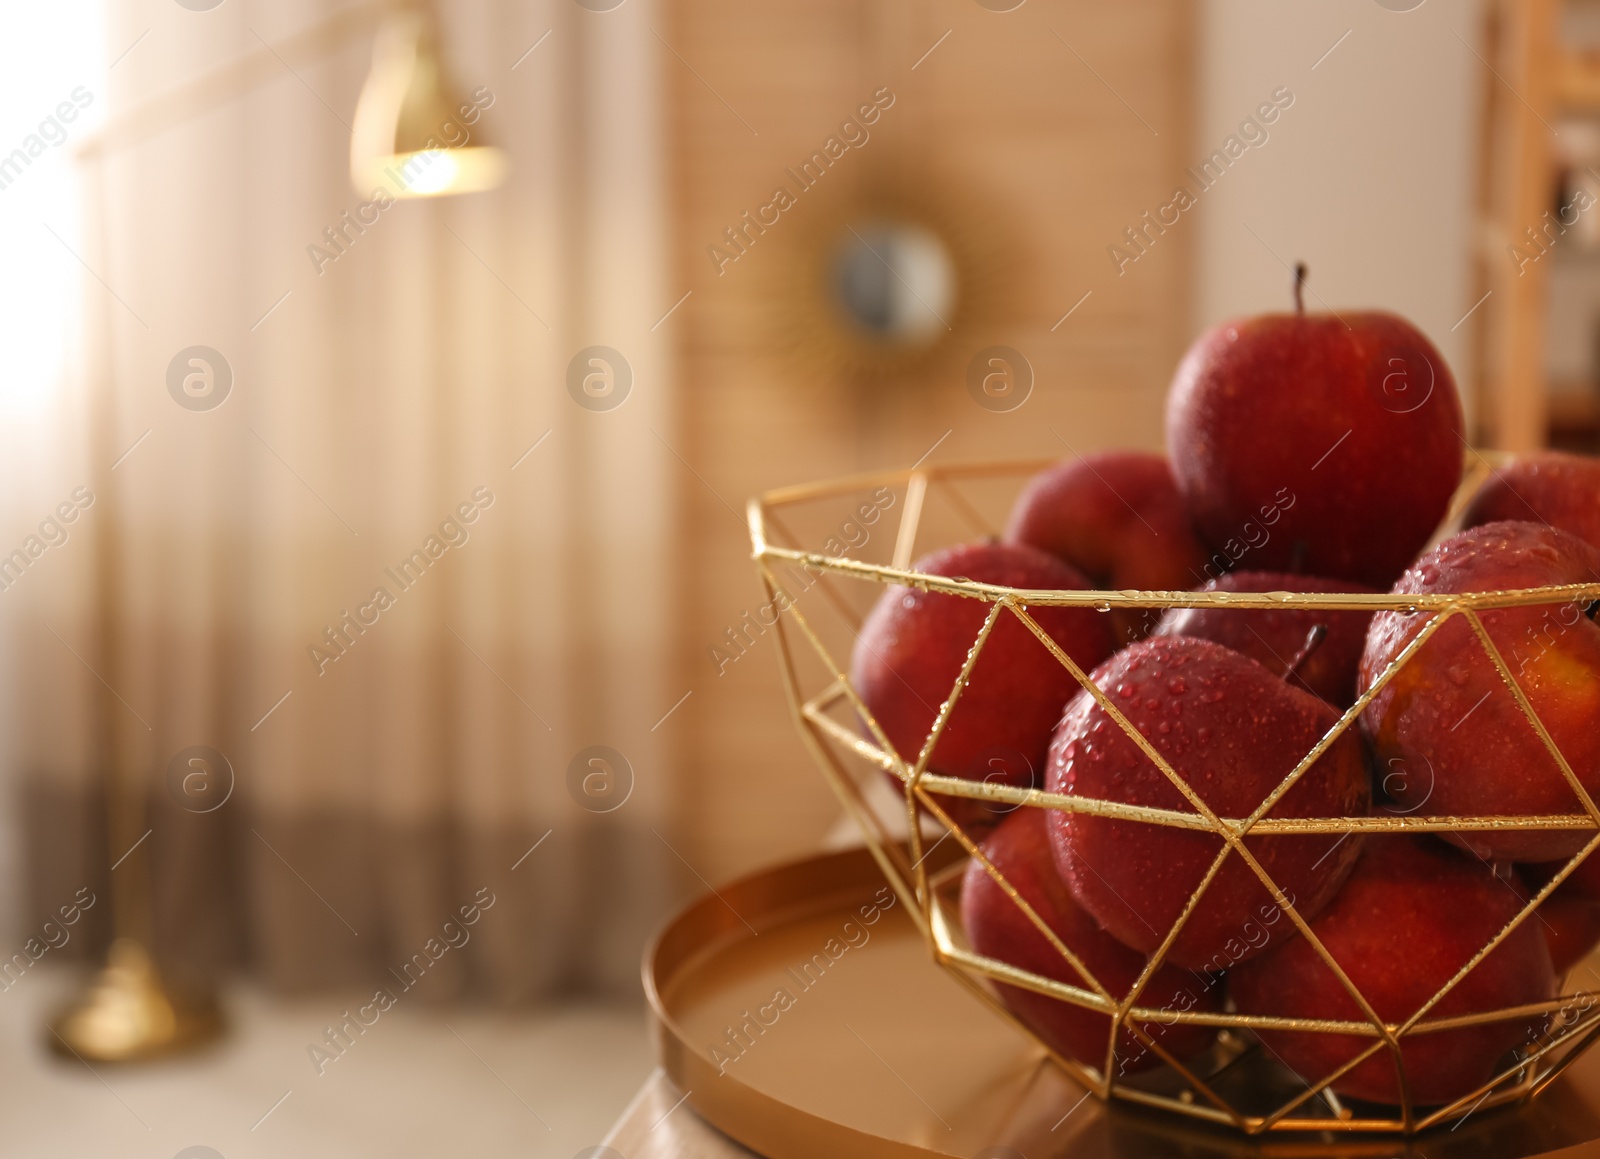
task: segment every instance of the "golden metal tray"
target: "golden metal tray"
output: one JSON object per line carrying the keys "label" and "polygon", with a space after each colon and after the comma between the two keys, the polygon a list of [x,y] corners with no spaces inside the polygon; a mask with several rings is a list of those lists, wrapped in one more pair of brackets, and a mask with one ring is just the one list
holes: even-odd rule
{"label": "golden metal tray", "polygon": [[[688,1105],[717,1128],[768,1159],[959,1157],[963,1159],[1034,1159],[1180,1155],[1193,1159],[1246,1156],[1443,1158],[1469,1155],[1514,1158],[1600,1154],[1600,1054],[1584,1054],[1535,1102],[1466,1114],[1457,1125],[1409,1140],[1342,1134],[1246,1137],[1225,1126],[1212,1127],[1168,1113],[1103,1102],[1066,1075],[1029,1036],[1001,1021],[949,972],[936,965],[914,917],[888,888],[871,850],[854,849],[773,867],[702,896],[669,921],[645,953],[643,973],[661,1065]],[[928,854],[934,875],[961,863],[961,851],[948,842]]]}

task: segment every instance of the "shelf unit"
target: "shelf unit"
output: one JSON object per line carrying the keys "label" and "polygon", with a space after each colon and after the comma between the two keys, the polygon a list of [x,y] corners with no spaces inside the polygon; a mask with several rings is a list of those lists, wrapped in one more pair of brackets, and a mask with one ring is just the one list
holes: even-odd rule
{"label": "shelf unit", "polygon": [[1600,383],[1568,384],[1577,388],[1553,390],[1546,345],[1552,260],[1518,261],[1513,246],[1529,251],[1534,237],[1548,249],[1562,242],[1550,225],[1559,205],[1560,171],[1556,126],[1566,116],[1600,113],[1600,46],[1569,44],[1563,36],[1563,0],[1487,0],[1484,54],[1486,64],[1480,159],[1481,232],[1478,265],[1484,324],[1478,332],[1476,391],[1478,444],[1519,451],[1552,444],[1600,452]]}

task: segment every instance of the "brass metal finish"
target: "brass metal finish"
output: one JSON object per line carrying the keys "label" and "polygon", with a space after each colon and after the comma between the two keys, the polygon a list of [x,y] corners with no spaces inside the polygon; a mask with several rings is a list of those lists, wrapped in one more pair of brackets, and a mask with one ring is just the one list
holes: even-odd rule
{"label": "brass metal finish", "polygon": [[[1169,1115],[1133,1101],[1095,1099],[1006,1016],[994,1018],[968,977],[933,964],[918,913],[897,903],[868,927],[859,912],[885,884],[873,848],[857,848],[773,867],[700,896],[669,921],[646,952],[643,973],[660,1063],[670,1083],[630,1129],[606,1141],[631,1155],[721,1155],[723,1149],[682,1147],[704,1131],[677,1133],[688,1110],[766,1159],[894,1159],[1024,1155],[1032,1159],[1137,1159],[1180,1155],[1193,1159],[1390,1159],[1398,1153],[1393,1139],[1355,1134],[1246,1137],[1228,1127]],[[1582,1057],[1537,1104],[1455,1115],[1448,1128],[1407,1142],[1409,1159],[1489,1155],[1502,1159],[1576,1155],[1573,1146],[1600,1140],[1600,1053]],[[952,884],[966,863],[954,841],[945,841],[929,853],[930,878],[937,892]],[[857,942],[817,978],[796,974],[852,921]],[[1138,1076],[1139,1093],[1180,1097],[1174,1074]],[[786,1012],[759,1008],[781,987],[794,999]],[[1215,1048],[1216,1066],[1238,1056],[1239,1044],[1225,1040]],[[728,1031],[737,1029],[747,1045],[729,1046]],[[897,859],[908,855],[900,843],[889,848]],[[717,1059],[717,1048],[738,1057]]]}
{"label": "brass metal finish", "polygon": [[352,127],[350,163],[353,188],[364,197],[381,190],[394,197],[411,198],[482,191],[497,187],[504,179],[508,164],[504,152],[483,142],[476,109],[471,112],[470,131],[461,114],[465,106],[448,79],[438,45],[436,16],[428,5],[401,4],[381,26],[374,45],[372,66],[356,106]]}
{"label": "brass metal finish", "polygon": [[[1000,980],[1111,1015],[1105,1062],[1098,1068],[1053,1055],[1065,1072],[1094,1095],[1231,1126],[1250,1135],[1285,1131],[1375,1131],[1415,1133],[1482,1107],[1524,1101],[1539,1093],[1600,1034],[1600,991],[1574,991],[1545,1003],[1450,1018],[1428,1018],[1429,1012],[1600,844],[1600,810],[1554,743],[1483,625],[1480,613],[1494,609],[1600,600],[1600,582],[1469,594],[1402,595],[1127,591],[1030,591],[908,571],[928,498],[940,487],[959,497],[958,483],[1031,475],[1046,463],[975,465],[880,473],[770,493],[748,504],[753,556],[775,609],[786,691],[802,736],[927,940],[933,955],[1010,1020],[985,981]],[[1199,607],[1394,610],[1426,618],[1422,628],[1373,683],[1248,817],[1219,817],[1033,618],[1030,607],[1155,608]],[[1379,1017],[1243,842],[1248,834],[1488,830],[1583,830],[1588,842],[1526,905],[1521,912],[1406,1021],[1394,1024]],[[1269,818],[1269,811],[1440,628],[1457,617],[1469,627],[1572,790],[1581,811],[1553,816]],[[941,796],[1064,810],[1217,834],[1224,843],[1181,916],[1126,997],[1112,996],[1016,892],[940,805]],[[1029,630],[1186,799],[1190,811],[1157,809],[975,782],[929,773],[927,763],[983,647],[1001,615],[1011,615]],[[788,563],[828,590],[837,579],[902,585],[986,602],[989,613],[920,751],[910,760],[895,752],[815,626],[778,579],[776,568]],[[1208,886],[1231,856],[1243,860],[1346,990],[1364,1018],[1334,1021],[1158,1010],[1139,1005],[1139,997]],[[924,854],[947,838],[977,860],[1089,985],[1072,987],[975,953],[965,946],[952,907],[954,881],[937,881]],[[1412,1101],[1398,1046],[1402,1038],[1544,1012],[1555,1014],[1543,1043],[1513,1057],[1495,1080],[1443,1107],[1418,1107]],[[891,567],[801,550],[784,525],[788,507],[887,486],[906,494]],[[1246,1051],[1252,1031],[1263,1028],[1363,1035],[1372,1043],[1337,1071],[1287,1093],[1267,1081],[1239,1082],[1261,1050]],[[1403,1103],[1395,1110],[1346,1106],[1328,1085],[1384,1049],[1396,1059]],[[1145,1024],[1177,1022],[1229,1028],[1234,1057],[1211,1060],[1211,1072],[1184,1065],[1145,1032]],[[1166,1061],[1181,1081],[1170,1091],[1132,1085],[1111,1066],[1119,1030],[1126,1030]],[[904,785],[908,848],[869,807],[847,761],[873,775],[885,769]],[[1485,455],[1471,451],[1461,495],[1470,494],[1492,467]],[[945,833],[930,844],[921,831],[921,817],[932,817]],[[821,661],[821,679],[803,679],[800,661]]]}
{"label": "brass metal finish", "polygon": [[140,1061],[178,1052],[219,1037],[224,1026],[216,1003],[209,995],[194,997],[173,994],[164,987],[145,949],[132,938],[118,938],[109,949],[108,962],[96,975],[89,988],[51,1024],[51,1043],[56,1052],[95,1062],[125,1062]]}

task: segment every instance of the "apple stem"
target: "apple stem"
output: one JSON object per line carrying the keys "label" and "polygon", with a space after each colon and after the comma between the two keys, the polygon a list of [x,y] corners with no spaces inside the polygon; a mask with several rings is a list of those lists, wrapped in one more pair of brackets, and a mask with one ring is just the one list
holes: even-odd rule
{"label": "apple stem", "polygon": [[1327,634],[1327,626],[1323,623],[1316,623],[1308,632],[1302,647],[1285,669],[1282,678],[1286,683],[1298,675],[1299,668],[1324,641]]}
{"label": "apple stem", "polygon": [[1307,263],[1299,262],[1294,267],[1293,295],[1296,315],[1304,315],[1303,290],[1308,271]]}

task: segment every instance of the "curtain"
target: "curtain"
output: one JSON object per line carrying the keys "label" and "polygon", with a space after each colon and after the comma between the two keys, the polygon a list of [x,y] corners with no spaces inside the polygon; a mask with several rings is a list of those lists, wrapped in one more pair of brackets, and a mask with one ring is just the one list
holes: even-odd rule
{"label": "curtain", "polygon": [[[349,127],[382,6],[255,0],[220,4],[110,0],[108,125],[78,149],[85,190],[84,342],[45,436],[14,430],[12,454],[29,464],[8,527],[74,503],[67,541],[30,563],[1,595],[9,721],[5,739],[33,928],[84,885],[142,915],[167,972],[208,977],[242,966],[282,989],[392,981],[413,961],[430,965],[428,991],[518,1001],[574,985],[634,989],[641,940],[691,872],[676,854],[671,666],[675,503],[670,308],[655,9],[645,0],[620,6],[468,0],[441,6],[442,51],[461,92],[484,108],[472,131],[509,152],[510,178],[494,193],[386,204],[349,184]],[[108,772],[137,788],[140,818],[109,830],[101,787]],[[630,383],[623,405],[601,410],[594,379]],[[462,910],[488,899],[463,946]]]}

